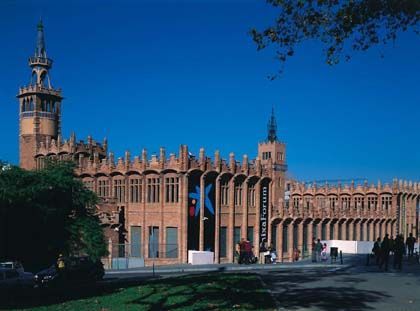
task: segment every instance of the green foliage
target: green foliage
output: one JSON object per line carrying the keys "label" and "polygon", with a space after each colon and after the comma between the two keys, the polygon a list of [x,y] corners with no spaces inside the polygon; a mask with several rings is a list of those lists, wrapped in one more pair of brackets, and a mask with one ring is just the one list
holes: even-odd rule
{"label": "green foliage", "polygon": [[74,166],[72,162],[48,163],[45,169],[38,171],[26,171],[13,166],[1,171],[0,176],[0,259],[14,259],[23,261],[27,265],[40,266],[50,264],[55,260],[58,253],[72,254],[79,253],[89,254],[96,258],[106,255],[106,248],[101,227],[98,219],[94,214],[95,205],[97,201],[96,195],[84,187],[83,183],[78,179],[74,178]]}
{"label": "green foliage", "polygon": [[349,61],[351,51],[366,50],[377,44],[384,44],[394,40],[399,32],[412,29],[418,34],[418,24],[420,17],[420,0],[353,0],[349,1],[331,0],[267,0],[279,13],[273,25],[261,31],[254,29],[249,31],[259,50],[271,45],[275,45],[277,52],[277,59],[283,64],[290,57],[294,55],[296,46],[306,40],[320,40],[324,45],[324,51],[326,55],[326,62],[331,65],[337,64],[344,53],[345,59]]}

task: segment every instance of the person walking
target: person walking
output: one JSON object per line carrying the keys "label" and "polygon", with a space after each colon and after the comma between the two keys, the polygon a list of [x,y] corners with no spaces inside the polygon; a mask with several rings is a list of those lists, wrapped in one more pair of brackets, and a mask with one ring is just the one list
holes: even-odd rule
{"label": "person walking", "polygon": [[390,235],[386,234],[381,244],[381,255],[380,268],[381,270],[384,265],[384,270],[387,271],[388,271],[389,256],[390,249],[389,236]]}
{"label": "person walking", "polygon": [[322,243],[321,242],[319,238],[317,241],[317,243],[315,248],[316,254],[316,259],[317,261],[321,261],[321,254],[323,247]]}
{"label": "person walking", "polygon": [[412,257],[414,252],[414,246],[416,242],[416,239],[414,238],[412,233],[410,233],[408,238],[406,240],[406,244],[408,252],[408,257]]}
{"label": "person walking", "polygon": [[379,265],[380,263],[380,257],[381,259],[380,252],[381,248],[380,247],[381,243],[381,239],[378,237],[374,244],[374,245],[372,249],[373,254],[375,255],[376,265]]}
{"label": "person walking", "polygon": [[402,262],[404,251],[405,246],[404,243],[403,238],[400,234],[396,239],[395,241],[394,256],[394,268],[397,269],[401,270],[402,268]]}
{"label": "person walking", "polygon": [[260,244],[259,255],[259,263],[261,264],[265,264],[265,257],[267,250],[266,244],[267,243],[263,242]]}

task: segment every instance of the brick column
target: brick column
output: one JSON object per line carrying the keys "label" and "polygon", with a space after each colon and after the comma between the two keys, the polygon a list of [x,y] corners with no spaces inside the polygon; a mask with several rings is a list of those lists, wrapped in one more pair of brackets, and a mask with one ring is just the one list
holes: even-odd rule
{"label": "brick column", "polygon": [[215,263],[219,263],[220,261],[220,253],[219,255],[220,247],[220,179],[216,177],[215,185],[216,189],[215,190]]}
{"label": "brick column", "polygon": [[205,194],[205,178],[204,174],[203,174],[200,179],[200,216],[199,222],[200,220],[199,235],[199,250],[202,251],[204,250],[204,214]]}
{"label": "brick column", "polygon": [[[362,219],[360,221],[360,237],[361,241],[367,241],[367,239],[366,220]],[[363,232],[363,237],[362,234],[362,230]]]}
{"label": "brick column", "polygon": [[255,226],[254,231],[255,229],[256,235],[254,241],[254,252],[256,256],[259,256],[259,252],[260,234],[260,212],[261,204],[260,200],[261,190],[261,183],[260,185],[261,178],[255,185],[256,212],[255,221]]}
{"label": "brick column", "polygon": [[309,253],[312,253],[313,237],[314,239],[313,232],[313,221],[309,221],[307,224],[308,238],[308,249]]}
{"label": "brick column", "polygon": [[276,248],[278,258],[277,260],[278,262],[282,262],[283,260],[283,221],[282,221],[278,224],[277,225],[277,250]]}
{"label": "brick column", "polygon": [[228,236],[228,241],[227,245],[228,249],[227,251],[228,259],[229,263],[234,261],[234,209],[234,180],[232,177],[229,183],[229,215]]}
{"label": "brick column", "polygon": [[289,261],[293,261],[293,237],[294,221],[291,221],[288,227],[288,253]]}
{"label": "brick column", "polygon": [[379,237],[382,239],[383,239],[383,236],[380,235],[380,229],[379,231],[380,226],[380,222],[379,222],[375,220],[375,239]]}
{"label": "brick column", "polygon": [[188,174],[180,175],[181,186],[181,190],[180,188],[181,193],[180,204],[181,210],[180,214],[181,218],[180,220],[181,228],[179,240],[180,240],[181,260],[182,263],[188,263],[188,246],[187,242],[188,228]]}
{"label": "brick column", "polygon": [[353,240],[354,226],[354,219],[353,221],[349,221],[347,222],[347,226],[349,226],[349,231],[348,229],[349,235],[349,236],[345,238],[348,240]]}
{"label": "brick column", "polygon": [[356,239],[357,241],[361,241],[361,220],[358,220],[356,223]]}
{"label": "brick column", "polygon": [[246,180],[244,180],[242,184],[242,207],[241,205],[242,211],[242,223],[241,238],[247,238],[248,217],[248,194],[247,196],[248,190],[248,184]]}
{"label": "brick column", "polygon": [[326,240],[330,240],[330,226],[331,220],[325,222],[325,226],[326,230],[325,229],[326,235]]}
{"label": "brick column", "polygon": [[338,240],[339,236],[339,220],[336,220],[334,224],[334,240]]}
{"label": "brick column", "polygon": [[297,246],[298,244],[298,250],[300,251],[301,257],[300,259],[303,258],[303,221],[302,219],[298,225],[298,241]]}

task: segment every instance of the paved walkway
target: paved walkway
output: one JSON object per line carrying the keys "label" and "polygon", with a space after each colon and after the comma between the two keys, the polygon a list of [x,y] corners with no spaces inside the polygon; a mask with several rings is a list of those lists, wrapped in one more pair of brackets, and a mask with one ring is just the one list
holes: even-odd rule
{"label": "paved walkway", "polygon": [[300,261],[294,262],[271,264],[252,264],[248,265],[230,264],[194,265],[188,264],[170,265],[150,267],[134,268],[130,269],[110,270],[106,270],[106,276],[113,277],[117,275],[119,276],[128,275],[149,275],[153,273],[158,274],[176,273],[177,274],[181,273],[198,272],[235,271],[280,270],[294,268],[321,268],[325,267],[332,268],[338,268],[347,267],[353,260],[353,256],[349,255],[344,261],[344,265],[342,265],[338,262],[331,264],[330,262],[320,263],[312,263],[310,259],[305,259]]}
{"label": "paved walkway", "polygon": [[366,266],[366,261],[355,258],[354,264],[342,269],[333,270],[328,268],[320,269],[294,269],[274,271],[262,271],[258,272],[278,303],[278,310],[408,310],[420,310],[420,265],[405,261],[401,272],[390,268],[389,272],[383,272],[375,265]]}

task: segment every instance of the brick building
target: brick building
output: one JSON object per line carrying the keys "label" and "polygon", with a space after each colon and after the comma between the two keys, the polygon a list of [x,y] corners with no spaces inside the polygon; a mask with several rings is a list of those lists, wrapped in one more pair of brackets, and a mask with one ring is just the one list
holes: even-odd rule
{"label": "brick building", "polygon": [[201,148],[198,157],[191,155],[186,145],[181,145],[178,154],[166,154],[165,149],[161,147],[159,154],[149,156],[146,150],[142,150],[141,155],[132,157],[128,150],[123,158],[114,159],[114,154],[108,151],[108,144],[105,139],[101,144],[88,136],[87,141],[77,141],[74,134],[67,140],[62,139],[60,126],[62,97],[61,90],[53,87],[49,77],[52,61],[47,56],[42,22],[37,27],[37,43],[34,56],[28,60],[33,75],[29,85],[19,89],[20,128],[19,132],[20,152],[20,167],[27,169],[41,169],[46,158],[61,159],[71,159],[77,163],[76,175],[85,183],[86,187],[97,193],[101,201],[98,207],[98,214],[103,224],[106,235],[119,256],[144,257],[146,262],[165,263],[187,262],[188,250],[214,250],[216,262],[233,262],[235,245],[241,238],[249,238],[258,253],[260,243],[274,244],[282,260],[289,260],[294,249],[299,249],[304,253],[311,248],[312,238],[354,240],[372,240],[387,233],[394,236],[398,233],[417,233],[420,184],[396,180],[391,184],[370,185],[366,183],[307,184],[287,179],[286,146],[277,139],[274,110],[268,123],[266,140],[258,144],[257,157],[251,160],[244,154],[238,162],[232,152],[227,160],[221,158],[218,150],[211,158]]}

